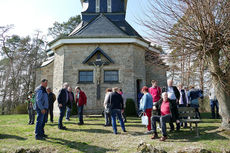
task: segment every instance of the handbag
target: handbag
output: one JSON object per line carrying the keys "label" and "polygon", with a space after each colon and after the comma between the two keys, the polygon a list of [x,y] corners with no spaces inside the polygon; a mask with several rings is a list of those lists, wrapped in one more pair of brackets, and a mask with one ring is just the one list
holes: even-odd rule
{"label": "handbag", "polygon": [[142,124],[147,126],[148,124],[148,116],[144,116],[144,114],[141,118],[142,122]]}

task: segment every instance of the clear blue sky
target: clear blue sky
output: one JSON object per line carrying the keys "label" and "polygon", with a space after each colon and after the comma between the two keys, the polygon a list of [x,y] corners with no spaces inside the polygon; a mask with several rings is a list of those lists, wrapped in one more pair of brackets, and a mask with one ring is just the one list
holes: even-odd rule
{"label": "clear blue sky", "polygon": [[[21,36],[32,35],[35,30],[39,30],[46,34],[48,28],[52,26],[52,24],[56,21],[60,22],[67,21],[70,17],[75,15],[80,14],[82,8],[81,7],[80,0],[0,0],[0,26],[4,26],[6,25],[13,24],[16,26],[12,32]],[[128,5],[126,19],[142,36],[145,33],[141,29],[139,25],[135,23],[135,16],[143,17],[142,13],[145,3],[140,0],[128,0]]]}

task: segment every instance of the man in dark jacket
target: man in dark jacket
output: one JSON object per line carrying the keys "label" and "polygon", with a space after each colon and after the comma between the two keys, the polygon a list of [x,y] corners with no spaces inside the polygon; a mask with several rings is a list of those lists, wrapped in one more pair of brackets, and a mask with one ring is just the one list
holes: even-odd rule
{"label": "man in dark jacket", "polygon": [[156,121],[160,121],[163,136],[160,139],[160,141],[165,141],[167,138],[166,126],[166,122],[170,122],[175,121],[178,123],[179,123],[179,119],[178,121],[179,116],[177,106],[175,102],[169,99],[168,100],[168,95],[165,91],[162,95],[163,99],[162,99],[155,103],[154,104],[153,110],[156,110],[158,114],[159,115],[152,116],[152,127],[154,134],[152,137],[152,139],[154,139],[158,137],[156,129]]}
{"label": "man in dark jacket", "polygon": [[[180,93],[176,86],[173,86],[173,80],[167,80],[167,84],[168,86],[164,89],[161,91],[166,92],[167,92],[168,96],[168,100],[169,99],[178,105],[179,105],[180,95]],[[174,126],[172,122],[168,123],[170,124],[171,131],[175,130],[174,129]],[[176,124],[176,128],[179,132],[180,128],[180,124]]]}
{"label": "man in dark jacket", "polygon": [[[53,105],[56,99],[56,97],[54,93],[52,91],[50,87],[48,87],[47,90],[48,95],[49,105],[48,111],[50,114],[50,120],[53,124]],[[48,112],[47,114],[47,120],[48,118]]]}
{"label": "man in dark jacket", "polygon": [[67,129],[64,125],[63,127],[62,121],[65,114],[66,109],[66,105],[68,101],[68,93],[67,89],[69,85],[67,84],[69,83],[65,83],[64,82],[63,87],[59,92],[58,99],[58,105],[60,110],[60,114],[58,124],[58,128],[62,130],[66,130]]}
{"label": "man in dark jacket", "polygon": [[108,104],[109,103],[111,111],[112,125],[114,133],[115,134],[117,134],[116,117],[117,115],[122,129],[124,133],[125,131],[126,133],[124,122],[122,118],[122,115],[121,114],[124,110],[124,105],[122,96],[117,92],[119,92],[119,88],[118,87],[114,87],[116,88],[113,88],[113,92],[110,94],[108,100],[109,100]]}
{"label": "man in dark jacket", "polygon": [[74,95],[72,91],[72,89],[69,85],[68,90],[68,100],[67,104],[66,119],[68,121],[70,121],[70,117],[73,104],[74,100]]}

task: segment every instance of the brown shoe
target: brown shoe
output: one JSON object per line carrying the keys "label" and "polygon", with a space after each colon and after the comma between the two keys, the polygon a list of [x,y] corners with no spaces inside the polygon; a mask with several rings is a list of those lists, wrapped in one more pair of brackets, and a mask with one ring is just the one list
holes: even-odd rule
{"label": "brown shoe", "polygon": [[151,137],[151,139],[155,139],[159,137],[158,136],[156,133]]}
{"label": "brown shoe", "polygon": [[167,136],[162,136],[160,139],[160,141],[165,141],[167,138]]}

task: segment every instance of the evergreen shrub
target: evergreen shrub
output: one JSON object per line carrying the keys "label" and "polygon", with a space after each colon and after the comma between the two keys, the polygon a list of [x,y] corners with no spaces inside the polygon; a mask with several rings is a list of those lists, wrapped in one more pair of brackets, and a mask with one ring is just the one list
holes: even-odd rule
{"label": "evergreen shrub", "polygon": [[127,99],[126,101],[126,105],[125,112],[126,116],[137,116],[136,108],[135,103],[133,99]]}

